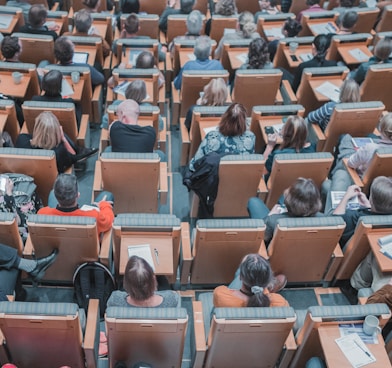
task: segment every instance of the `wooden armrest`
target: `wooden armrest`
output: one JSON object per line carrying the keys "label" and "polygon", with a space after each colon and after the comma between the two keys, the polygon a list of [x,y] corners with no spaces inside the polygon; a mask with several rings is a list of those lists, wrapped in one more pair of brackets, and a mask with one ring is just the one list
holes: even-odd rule
{"label": "wooden armrest", "polygon": [[97,367],[97,361],[98,351],[95,351],[99,344],[96,344],[96,339],[99,338],[99,299],[90,299],[89,302],[87,314],[87,318],[85,332],[83,342],[83,349],[85,354],[86,362],[86,367]]}
{"label": "wooden armrest", "polygon": [[110,70],[111,68],[112,52],[113,51],[110,51],[108,57],[107,55],[104,59],[103,68],[105,70]]}
{"label": "wooden armrest", "polygon": [[189,133],[186,126],[185,125],[185,118],[180,118],[180,126],[181,146],[180,166],[184,166],[188,164],[189,153],[190,147],[190,138]]}
{"label": "wooden armrest", "polygon": [[192,261],[193,260],[191,248],[190,231],[190,224],[187,222],[181,222],[181,251],[182,257],[181,261],[180,280],[181,285],[185,285],[188,284],[188,280],[189,278]]}
{"label": "wooden armrest", "polygon": [[202,368],[204,362],[207,349],[205,331],[204,325],[202,303],[199,301],[193,301],[192,304],[193,308],[194,330],[195,352],[195,356],[193,360],[194,361],[193,368]]}
{"label": "wooden armrest", "polygon": [[165,162],[160,162],[160,168],[159,187],[160,199],[160,203],[163,204],[167,203],[168,185],[168,176],[167,163]]}
{"label": "wooden armrest", "polygon": [[95,198],[102,190],[102,180],[101,163],[99,159],[96,162],[95,166],[94,179],[93,184],[92,203],[94,202]]}
{"label": "wooden armrest", "polygon": [[92,113],[93,117],[91,118],[90,116],[90,121],[91,121],[97,124],[100,124],[102,119],[102,112],[103,94],[103,90],[102,85],[101,85],[94,87],[94,90],[91,103],[92,103]]}
{"label": "wooden armrest", "polygon": [[298,101],[296,96],[288,80],[282,80],[281,84],[281,88],[280,90],[283,97],[283,102],[284,100],[285,104],[296,104]]}
{"label": "wooden armrest", "polygon": [[101,131],[100,142],[100,150],[101,154],[109,145],[110,147],[110,139],[109,130],[104,128],[103,127]]}
{"label": "wooden armrest", "polygon": [[263,240],[258,252],[258,254],[262,256],[263,258],[268,259],[269,259],[269,257],[265,244],[264,240]]}
{"label": "wooden armrest", "polygon": [[178,90],[174,87],[174,83],[171,84],[172,98],[172,119],[171,124],[174,125],[178,125],[180,113],[180,90]]}
{"label": "wooden armrest", "polygon": [[308,126],[310,135],[314,138],[315,142],[313,142],[317,144],[317,152],[322,152],[323,150],[326,139],[326,137],[324,133],[320,127],[317,123],[309,123]]}
{"label": "wooden armrest", "polygon": [[106,101],[107,105],[111,105],[114,100],[114,93],[112,88],[108,87],[107,88],[107,92]]}
{"label": "wooden armrest", "polygon": [[357,185],[361,188],[365,187],[364,186],[364,184],[360,177],[356,171],[356,170],[348,166],[348,158],[344,158],[343,161],[344,164],[346,169],[355,185]]}
{"label": "wooden armrest", "polygon": [[89,127],[89,115],[87,114],[83,114],[81,118],[79,132],[77,138],[77,144],[82,147],[85,147],[86,140],[87,138],[85,137],[89,137],[88,131]]}
{"label": "wooden armrest", "polygon": [[285,342],[285,347],[283,352],[282,353],[279,368],[287,368],[289,365],[297,349],[297,346],[293,332],[291,330]]}
{"label": "wooden armrest", "polygon": [[327,269],[327,272],[324,277],[324,280],[329,282],[332,281],[343,260],[344,256],[341,248],[339,244],[340,243],[338,243],[335,248],[330,261],[329,265]]}
{"label": "wooden armrest", "polygon": [[112,230],[110,229],[102,234],[100,251],[99,256],[100,262],[110,269],[111,255],[111,248]]}
{"label": "wooden armrest", "polygon": [[257,197],[258,197],[264,201],[265,201],[268,193],[268,189],[266,184],[263,178],[261,178],[257,189]]}

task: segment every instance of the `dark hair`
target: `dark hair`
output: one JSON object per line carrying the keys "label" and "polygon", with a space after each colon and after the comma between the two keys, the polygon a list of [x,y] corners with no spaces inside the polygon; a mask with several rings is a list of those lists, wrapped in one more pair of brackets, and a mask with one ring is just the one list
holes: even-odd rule
{"label": "dark hair", "polygon": [[76,176],[71,174],[59,174],[54,184],[54,193],[56,198],[58,202],[61,207],[69,207],[73,205],[77,199],[78,195],[78,185]]}
{"label": "dark hair", "polygon": [[135,68],[145,69],[154,68],[155,64],[155,58],[153,54],[151,52],[147,51],[143,51],[137,56]]}
{"label": "dark hair", "polygon": [[126,89],[125,94],[126,99],[130,99],[135,101],[139,104],[140,104],[145,100],[147,95],[145,82],[142,80],[138,79],[131,82]]}
{"label": "dark hair", "polygon": [[219,131],[222,135],[227,136],[240,136],[245,133],[246,129],[246,122],[247,112],[245,108],[242,104],[236,103],[232,103],[228,108],[221,118],[219,125]]}
{"label": "dark hair", "polygon": [[289,148],[294,148],[298,152],[304,147],[306,140],[308,132],[307,125],[305,121],[302,117],[298,116],[289,116],[286,121],[282,129],[282,138],[283,142],[280,146],[280,149]]}
{"label": "dark hair", "polygon": [[121,3],[121,9],[122,13],[126,14],[135,13],[139,13],[140,7],[140,5],[139,0],[123,0]]}
{"label": "dark hair", "polygon": [[324,63],[329,46],[330,46],[331,40],[330,36],[324,35],[325,34],[322,34],[318,35],[314,38],[313,43],[316,49],[317,54],[316,54],[314,58],[319,62],[319,66],[320,66]]}
{"label": "dark hair", "polygon": [[339,26],[340,26],[346,29],[351,29],[357,22],[359,17],[356,11],[351,10],[349,11],[345,11],[339,18]]}
{"label": "dark hair", "polygon": [[356,0],[340,0],[339,2],[341,7],[344,7],[349,8],[354,7],[355,1]]}
{"label": "dark hair", "polygon": [[83,2],[82,2],[87,8],[91,9],[95,9],[99,1],[100,0],[83,0]]}
{"label": "dark hair", "polygon": [[89,13],[86,9],[80,9],[74,16],[74,25],[77,31],[83,33],[87,33],[91,27],[92,23],[92,19],[90,11]]}
{"label": "dark hair", "polygon": [[35,28],[40,26],[44,24],[47,17],[47,10],[43,4],[33,4],[29,10],[28,15],[28,21],[31,26]]}
{"label": "dark hair", "polygon": [[10,59],[14,57],[17,52],[20,52],[21,47],[20,46],[18,37],[12,36],[5,36],[1,43],[1,52],[3,56],[7,59]]}
{"label": "dark hair", "polygon": [[129,258],[126,266],[124,274],[124,279],[123,283],[125,291],[131,296],[131,298],[139,301],[143,301],[153,296],[157,286],[156,278],[153,270],[146,260],[137,256],[133,256]]}
{"label": "dark hair", "polygon": [[247,69],[263,69],[265,65],[269,62],[269,58],[268,45],[266,41],[262,38],[257,38],[252,40],[249,46],[248,59],[249,59]]}
{"label": "dark hair", "polygon": [[387,37],[380,39],[375,46],[373,52],[376,57],[380,60],[387,60],[392,51],[392,39],[388,37]]}
{"label": "dark hair", "polygon": [[315,5],[320,3],[320,0],[306,0],[306,5],[310,6]]}
{"label": "dark hair", "polygon": [[138,32],[139,28],[139,19],[137,14],[133,13],[126,18],[126,19],[124,23],[124,28],[128,34],[134,34]]}
{"label": "dark hair", "polygon": [[192,11],[194,4],[195,1],[193,0],[181,0],[180,3],[180,5],[181,13],[185,14],[189,14]]}
{"label": "dark hair", "polygon": [[287,32],[287,37],[294,37],[298,35],[298,34],[302,29],[302,25],[295,19],[290,18],[288,19],[287,19],[283,26],[283,30]]}
{"label": "dark hair", "polygon": [[243,286],[250,295],[248,301],[247,307],[270,307],[270,298],[264,293],[264,289],[269,285],[272,279],[272,271],[268,261],[258,254],[248,254],[243,260],[240,266],[240,277]]}
{"label": "dark hair", "polygon": [[59,64],[63,64],[71,62],[74,54],[74,46],[71,40],[64,36],[60,36],[55,42],[54,47],[54,52],[56,59],[61,63]]}
{"label": "dark hair", "polygon": [[295,217],[311,217],[321,210],[322,205],[319,190],[312,179],[298,178],[289,188],[285,190],[284,195],[284,203],[287,209],[289,215]]}
{"label": "dark hair", "polygon": [[51,70],[43,76],[42,81],[42,90],[46,91],[45,92],[45,95],[50,96],[57,96],[61,95],[61,91],[62,83],[63,76],[61,72],[57,70]]}

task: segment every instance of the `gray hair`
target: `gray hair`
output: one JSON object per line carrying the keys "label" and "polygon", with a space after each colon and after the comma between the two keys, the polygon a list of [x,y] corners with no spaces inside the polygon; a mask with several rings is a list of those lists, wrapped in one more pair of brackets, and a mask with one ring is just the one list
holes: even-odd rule
{"label": "gray hair", "polygon": [[75,27],[78,32],[87,33],[89,30],[92,24],[92,19],[91,14],[84,9],[83,9],[79,11],[74,15],[74,19]]}
{"label": "gray hair", "polygon": [[188,33],[192,35],[199,35],[201,31],[203,23],[202,14],[197,10],[193,10],[187,17],[186,23],[187,27]]}
{"label": "gray hair", "polygon": [[202,61],[208,59],[210,55],[211,51],[211,39],[207,36],[201,36],[196,39],[194,49],[194,55],[197,57],[195,58]]}
{"label": "gray hair", "polygon": [[71,174],[59,174],[54,184],[54,193],[56,198],[58,202],[61,207],[69,207],[75,204],[78,197],[78,185],[76,176]]}

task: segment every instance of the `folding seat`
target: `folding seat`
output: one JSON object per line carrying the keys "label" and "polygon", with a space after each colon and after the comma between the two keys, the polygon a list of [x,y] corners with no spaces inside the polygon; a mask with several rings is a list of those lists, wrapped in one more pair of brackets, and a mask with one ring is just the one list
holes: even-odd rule
{"label": "folding seat", "polygon": [[278,366],[282,368],[287,366],[296,349],[292,328],[296,320],[295,312],[292,307],[250,308],[213,308],[212,301],[212,293],[201,293],[198,300],[193,302],[195,344],[194,363],[193,368],[213,368],[260,367],[264,368]]}
{"label": "folding seat", "polygon": [[111,14],[107,13],[102,13],[98,12],[96,13],[91,13],[91,15],[93,19],[93,24],[92,24],[97,30],[100,35],[105,38],[109,45],[111,45],[113,41],[113,36],[114,32],[113,27],[113,19]]}
{"label": "folding seat", "polygon": [[[138,32],[137,31],[138,35],[147,36],[153,39],[159,39],[159,17],[156,11],[152,12],[154,13],[148,14],[138,14],[140,28]],[[122,14],[120,18],[121,25],[123,25],[125,21],[129,14]],[[116,33],[120,34],[119,33],[116,28]],[[142,1],[140,1],[140,5],[142,5]],[[114,38],[119,38],[118,36]]]}
{"label": "folding seat", "polygon": [[118,39],[116,44],[117,46],[116,55],[118,56],[113,55],[112,62],[112,66],[118,65],[121,63],[125,63],[130,65],[134,67],[137,55],[142,51],[146,51],[151,52],[154,56],[156,61],[158,62],[158,47],[159,43],[157,39],[145,39],[123,38]]}
{"label": "folding seat", "polygon": [[[19,60],[24,63],[31,63],[37,65],[44,60],[50,61],[48,62],[52,64],[55,63],[54,46],[54,42],[53,37],[49,35],[45,35],[24,33],[13,33],[12,36],[18,37],[22,45],[22,51]],[[38,49],[41,52],[37,52]]]}
{"label": "folding seat", "polygon": [[114,368],[117,362],[122,362],[131,367],[143,361],[155,367],[180,367],[182,363],[182,359],[184,348],[185,338],[188,322],[188,316],[186,308],[140,308],[118,307],[108,307],[106,311],[105,320],[108,344],[108,353],[109,367]]}
{"label": "folding seat", "polygon": [[166,203],[168,188],[168,180],[167,163],[161,162],[157,153],[125,153],[103,152],[96,164],[94,179],[94,196],[103,190],[113,193],[115,199],[114,206],[115,213],[158,213],[158,198],[162,204]]}
{"label": "folding seat", "polygon": [[175,283],[180,254],[180,243],[183,229],[188,223],[181,223],[176,216],[167,214],[129,213],[125,214],[119,214],[116,218],[113,225],[113,250],[115,271],[117,276],[123,275],[128,258],[128,247],[134,245],[147,244],[150,246],[156,274],[165,275],[168,279],[170,283]]}
{"label": "folding seat", "polygon": [[235,272],[245,255],[252,253],[256,253],[265,252],[264,243],[264,236],[265,226],[263,220],[251,219],[207,219],[197,221],[194,233],[190,236],[189,229],[189,225],[187,224],[188,231],[183,231],[182,238],[181,284],[186,285],[189,281],[192,286],[199,285],[217,285],[230,283],[233,278]]}
{"label": "folding seat", "polygon": [[1,336],[0,359],[1,363],[11,362],[20,368],[35,367],[47,368],[58,367],[66,365],[72,367],[97,367],[99,336],[99,325],[98,300],[91,299],[89,303],[87,320],[83,310],[79,309],[78,305],[73,303],[8,302],[0,302],[0,322]]}

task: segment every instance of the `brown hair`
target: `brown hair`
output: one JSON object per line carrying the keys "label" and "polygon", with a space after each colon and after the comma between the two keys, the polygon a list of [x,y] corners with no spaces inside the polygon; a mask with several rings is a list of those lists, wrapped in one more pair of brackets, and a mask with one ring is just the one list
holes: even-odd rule
{"label": "brown hair", "polygon": [[139,19],[137,14],[133,13],[126,18],[126,19],[124,23],[124,28],[128,34],[134,34],[138,32],[139,28]]}
{"label": "brown hair", "polygon": [[202,99],[201,98],[202,105],[209,106],[222,106],[225,104],[228,94],[227,84],[223,78],[214,78],[206,85],[205,85],[203,89],[204,93]]}
{"label": "brown hair", "polygon": [[380,176],[373,180],[370,190],[370,195],[369,200],[373,208],[377,213],[386,214],[392,214],[392,198],[391,194],[392,190],[392,177]]}
{"label": "brown hair", "polygon": [[222,135],[227,136],[240,136],[245,133],[246,129],[246,119],[247,113],[245,108],[242,104],[236,103],[232,103],[223,115],[219,124],[219,131]]}
{"label": "brown hair", "polygon": [[56,147],[61,143],[62,139],[61,129],[60,124],[57,118],[53,113],[49,111],[45,111],[38,115],[35,120],[35,124],[31,141],[31,145],[34,147],[38,147],[44,149],[52,149]]}
{"label": "brown hair", "polygon": [[302,117],[298,116],[289,116],[286,122],[283,127],[282,132],[282,137],[283,141],[281,145],[280,144],[280,149],[289,148],[294,148],[298,152],[304,147],[306,140],[308,132],[307,125],[305,121]]}
{"label": "brown hair", "polygon": [[142,80],[137,79],[137,80],[132,81],[128,86],[125,92],[125,95],[126,99],[134,100],[135,101],[139,104],[140,104],[145,100],[147,95],[145,82]]}

